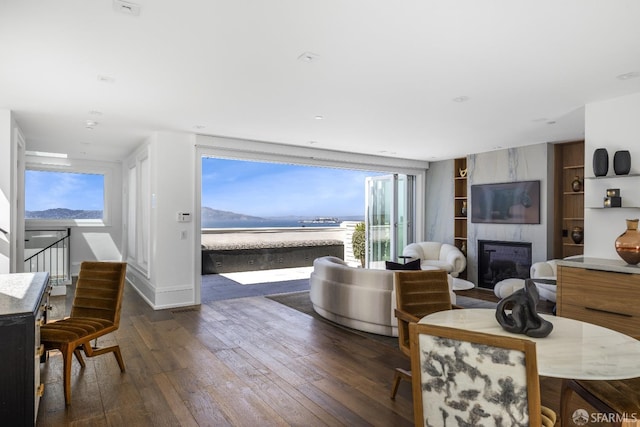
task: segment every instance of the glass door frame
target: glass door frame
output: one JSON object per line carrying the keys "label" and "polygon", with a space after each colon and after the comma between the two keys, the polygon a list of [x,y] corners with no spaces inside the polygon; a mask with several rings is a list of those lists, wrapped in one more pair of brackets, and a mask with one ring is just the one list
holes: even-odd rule
{"label": "glass door frame", "polygon": [[[366,268],[382,268],[382,261],[397,261],[402,249],[409,243],[415,241],[416,205],[416,177],[411,174],[393,174],[371,177],[367,178],[365,189],[366,193],[365,201],[366,205],[365,223],[366,227],[366,251],[365,264]],[[380,235],[383,235],[382,243],[374,244],[375,241],[380,241]],[[384,246],[387,241],[389,242],[388,253]],[[388,215],[388,219],[384,219],[385,215]]]}

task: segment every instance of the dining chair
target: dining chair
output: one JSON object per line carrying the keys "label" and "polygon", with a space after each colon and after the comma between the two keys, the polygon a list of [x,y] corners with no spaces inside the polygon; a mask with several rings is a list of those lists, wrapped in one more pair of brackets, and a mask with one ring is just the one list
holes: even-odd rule
{"label": "dining chair", "polygon": [[416,323],[409,325],[413,379],[412,384],[415,426],[454,425],[480,425],[539,426],[552,427],[556,420],[555,412],[541,405],[535,342],[522,338],[494,335],[453,328]]}
{"label": "dining chair", "polygon": [[574,392],[600,413],[607,414],[618,414],[614,418],[613,425],[626,427],[636,426],[640,427],[640,377],[622,380],[563,380],[561,391],[560,414],[562,425],[568,425],[571,418],[569,403]]}
{"label": "dining chair", "polygon": [[[396,296],[396,308],[394,312],[398,322],[398,344],[401,351],[409,358],[411,356],[408,325],[412,322],[418,322],[422,317],[434,312],[452,309],[451,299],[447,273],[443,270],[420,270],[418,271],[398,271],[394,273],[394,285]],[[411,381],[411,372],[401,368],[396,368],[391,389],[391,399],[395,399],[401,380]]]}
{"label": "dining chair", "polygon": [[121,371],[125,372],[125,367],[118,344],[103,348],[93,348],[89,342],[118,329],[119,324],[126,269],[126,262],[104,262],[86,261],[81,264],[70,314],[68,318],[45,324],[40,328],[41,342],[46,350],[59,350],[63,357],[64,390],[66,406],[71,404],[71,389],[70,385],[72,358],[74,354],[80,364],[84,369],[85,365],[81,351],[88,357],[93,357],[107,353],[113,353]]}

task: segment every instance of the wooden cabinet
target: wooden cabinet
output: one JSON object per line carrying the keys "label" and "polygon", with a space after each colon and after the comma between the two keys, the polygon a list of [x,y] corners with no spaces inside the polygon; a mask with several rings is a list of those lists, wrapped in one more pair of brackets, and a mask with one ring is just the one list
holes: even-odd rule
{"label": "wooden cabinet", "polygon": [[40,343],[40,327],[46,320],[46,308],[48,301],[48,273],[0,274],[0,377],[2,381],[0,385],[0,419],[4,425],[19,426],[33,426],[37,415],[39,401],[44,389],[40,381],[40,359],[43,353],[43,348]]}
{"label": "wooden cabinet", "polygon": [[458,158],[454,160],[454,243],[466,256],[467,250],[467,213],[469,209],[467,195],[467,158]]}
{"label": "wooden cabinet", "polygon": [[[559,144],[555,145],[555,174],[554,235],[554,258],[565,258],[569,256],[581,255],[584,251],[583,240],[575,240],[573,236],[574,229],[580,228],[584,234],[584,193],[585,179],[584,156],[584,140],[570,143]],[[576,179],[579,184],[573,184]]]}
{"label": "wooden cabinet", "polygon": [[559,265],[557,275],[557,315],[577,319],[609,328],[640,339],[640,307],[637,303],[640,299],[640,274],[634,274],[564,266]]}

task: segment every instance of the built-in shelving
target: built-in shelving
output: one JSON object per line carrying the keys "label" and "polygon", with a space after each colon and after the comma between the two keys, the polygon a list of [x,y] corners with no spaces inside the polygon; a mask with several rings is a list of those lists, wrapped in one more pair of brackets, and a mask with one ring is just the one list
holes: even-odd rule
{"label": "built-in shelving", "polygon": [[[584,229],[585,190],[584,141],[579,141],[561,144],[557,144],[555,150],[556,165],[555,170],[555,181],[556,185],[554,221],[554,257],[559,258],[583,254],[584,250],[583,241],[575,242],[572,237],[572,231],[577,227]],[[577,177],[580,182],[580,188],[574,189],[572,183]]]}
{"label": "built-in shelving", "polygon": [[586,177],[583,179],[591,180],[595,180],[616,179],[620,179],[629,178],[640,177],[640,174],[627,174],[625,175],[617,175],[597,176],[592,176]]}
{"label": "built-in shelving", "polygon": [[[470,207],[468,204],[467,189],[467,158],[458,158],[454,160],[454,243],[466,256],[467,250],[467,217]],[[466,278],[466,270],[461,274],[461,278]]]}
{"label": "built-in shelving", "polygon": [[[623,209],[640,209],[640,197],[638,194],[637,189],[640,184],[640,174],[634,173],[635,174],[599,176],[589,176],[584,179],[589,181],[590,189],[590,193],[585,201],[585,208],[590,209],[618,210]],[[617,188],[620,192],[622,199],[622,207],[604,207],[604,198],[609,188]]]}
{"label": "built-in shelving", "polygon": [[640,206],[628,206],[614,207],[594,206],[586,206],[586,209],[600,209],[613,210],[632,209],[640,209]]}

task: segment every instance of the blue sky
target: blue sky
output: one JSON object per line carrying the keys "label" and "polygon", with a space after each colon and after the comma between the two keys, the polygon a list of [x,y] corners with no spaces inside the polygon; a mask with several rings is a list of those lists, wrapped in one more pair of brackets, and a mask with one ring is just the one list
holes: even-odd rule
{"label": "blue sky", "polygon": [[[365,178],[382,174],[376,172],[270,163],[209,158],[203,158],[202,206],[249,215],[263,217],[300,216],[305,217],[328,216],[334,217],[355,216],[364,216],[365,192]],[[25,176],[25,210],[38,211],[57,208],[64,208],[76,210],[104,210],[104,176],[99,174],[89,174],[27,170]]]}
{"label": "blue sky", "polygon": [[328,168],[208,158],[204,158],[202,166],[202,206],[249,215],[261,217],[302,216],[330,216],[337,217],[357,215],[364,216],[365,202],[365,177],[379,175],[381,173]]}
{"label": "blue sky", "polygon": [[57,208],[65,208],[75,210],[104,210],[104,176],[99,174],[90,174],[26,170],[25,175],[25,211],[39,211]]}

